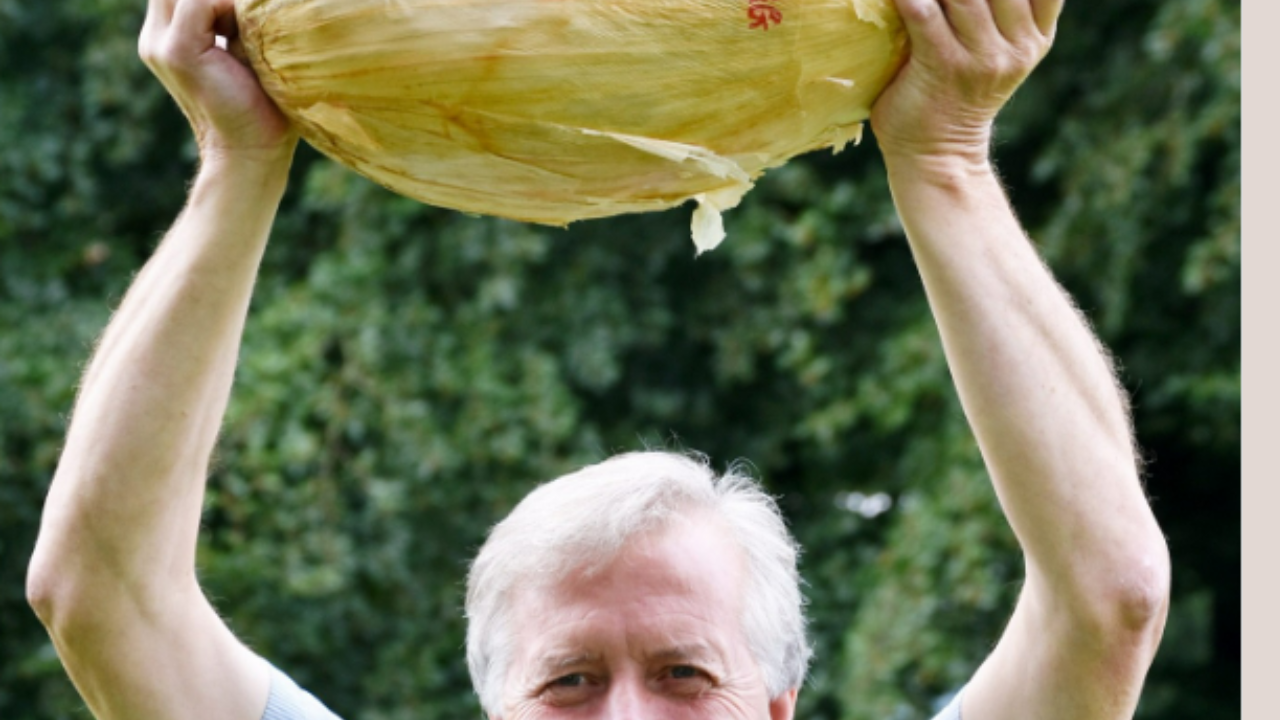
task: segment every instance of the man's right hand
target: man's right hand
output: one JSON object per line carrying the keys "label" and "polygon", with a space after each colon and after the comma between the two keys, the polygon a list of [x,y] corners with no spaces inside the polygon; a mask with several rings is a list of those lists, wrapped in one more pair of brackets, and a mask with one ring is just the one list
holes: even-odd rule
{"label": "man's right hand", "polygon": [[298,136],[289,120],[266,94],[253,71],[216,42],[219,36],[232,40],[237,37],[234,0],[150,0],[146,21],[139,42],[139,55],[166,87],[190,121],[196,136],[202,160],[229,159],[272,163],[290,161]]}

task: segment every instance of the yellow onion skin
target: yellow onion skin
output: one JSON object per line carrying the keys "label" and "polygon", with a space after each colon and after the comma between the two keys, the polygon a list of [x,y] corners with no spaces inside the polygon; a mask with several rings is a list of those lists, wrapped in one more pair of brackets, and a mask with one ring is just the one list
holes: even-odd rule
{"label": "yellow onion skin", "polygon": [[712,214],[736,204],[757,177],[800,153],[856,141],[872,104],[904,60],[906,39],[890,0],[236,0],[241,43],[265,89],[316,149],[394,191],[433,205],[551,225],[564,225],[576,220],[667,208],[695,198]]}

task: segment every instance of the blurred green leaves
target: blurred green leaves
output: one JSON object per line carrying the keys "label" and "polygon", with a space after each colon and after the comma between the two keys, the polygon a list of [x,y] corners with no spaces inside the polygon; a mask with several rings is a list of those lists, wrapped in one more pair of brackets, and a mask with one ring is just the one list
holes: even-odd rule
{"label": "blurred green leaves", "polygon": [[[727,244],[694,261],[686,209],[585,223],[564,231],[459,215],[400,199],[303,149],[257,288],[231,407],[209,485],[199,566],[205,587],[239,634],[351,720],[475,717],[462,657],[462,576],[486,530],[534,484],[617,451],[655,444],[702,449],[720,464],[747,457],[781,500],[802,543],[817,659],[797,716],[808,719],[922,718],[966,680],[997,638],[1021,583],[1021,561],[960,411],[872,141],[836,156],[814,154],[770,173],[727,220]],[[1147,485],[1176,561],[1174,612],[1138,716],[1168,720],[1238,715],[1240,6],[1200,0],[1121,0],[1065,13],[1054,52],[1000,119],[996,159],[1036,243],[1119,359],[1147,459]],[[134,55],[143,7],[119,0],[35,4],[0,1],[0,597],[0,717],[22,720],[83,716],[83,709],[22,596],[23,578],[80,371],[112,307],[180,207],[194,159],[183,118]],[[849,492],[891,497],[890,511],[872,517],[848,510]]]}

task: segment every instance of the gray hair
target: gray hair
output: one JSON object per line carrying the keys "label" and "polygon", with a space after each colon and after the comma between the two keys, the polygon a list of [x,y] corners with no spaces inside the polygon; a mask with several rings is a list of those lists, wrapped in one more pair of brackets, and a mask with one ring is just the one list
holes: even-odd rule
{"label": "gray hair", "polygon": [[747,569],[742,624],[747,643],[763,674],[770,699],[802,685],[812,651],[805,634],[804,604],[797,567],[799,546],[790,535],[775,501],[735,465],[717,478],[705,458],[651,450],[621,455],[543,484],[526,496],[504,520],[495,526],[471,566],[467,584],[467,658],[473,685],[485,711],[494,717],[501,713],[503,686],[514,643],[508,604],[514,588],[534,579],[558,579],[575,572],[591,573],[605,567],[633,536],[663,528],[674,519],[705,511],[718,518],[743,552]]}

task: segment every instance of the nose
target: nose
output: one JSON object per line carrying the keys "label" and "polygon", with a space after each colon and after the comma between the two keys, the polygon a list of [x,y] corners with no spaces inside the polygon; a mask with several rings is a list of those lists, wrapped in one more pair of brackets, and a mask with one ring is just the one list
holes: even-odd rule
{"label": "nose", "polygon": [[665,720],[661,714],[660,699],[650,692],[642,678],[628,677],[616,677],[609,685],[605,705],[605,715],[599,720]]}

